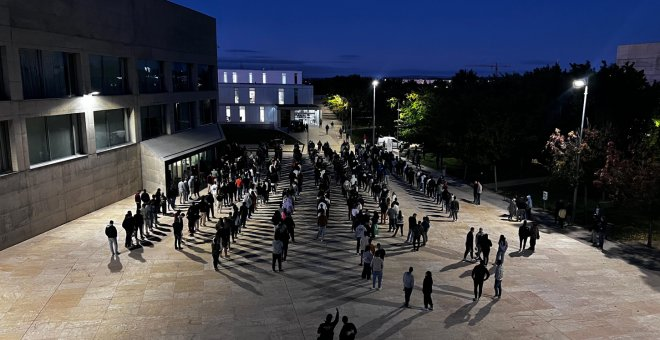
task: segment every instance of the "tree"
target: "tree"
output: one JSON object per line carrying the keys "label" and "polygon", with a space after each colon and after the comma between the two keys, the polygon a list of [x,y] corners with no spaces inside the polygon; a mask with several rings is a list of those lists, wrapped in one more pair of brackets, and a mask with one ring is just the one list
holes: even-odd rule
{"label": "tree", "polygon": [[325,105],[336,114],[342,121],[346,119],[346,114],[349,108],[349,103],[347,99],[337,94],[333,94],[335,95],[330,95],[326,97],[325,101]]}

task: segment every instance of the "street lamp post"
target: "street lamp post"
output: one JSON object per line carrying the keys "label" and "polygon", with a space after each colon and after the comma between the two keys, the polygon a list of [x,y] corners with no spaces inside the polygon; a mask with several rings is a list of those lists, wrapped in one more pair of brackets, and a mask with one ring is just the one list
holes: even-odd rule
{"label": "street lamp post", "polygon": [[375,115],[376,95],[376,87],[378,86],[379,82],[378,80],[374,80],[372,83],[373,87],[373,112],[372,131],[372,145],[376,145],[375,132]]}
{"label": "street lamp post", "polygon": [[[584,87],[584,95],[582,112],[581,119],[581,123],[579,132],[578,137],[578,149],[582,142],[585,117],[587,100],[588,92],[588,86],[587,81],[583,79],[573,81],[573,87],[577,89]],[[574,223],[575,219],[575,215],[578,190],[578,184],[577,182],[574,188],[573,199],[573,213],[571,217]],[[576,179],[579,175],[580,159],[580,153],[578,152],[576,159]]]}
{"label": "street lamp post", "polygon": [[349,143],[351,142],[352,138],[352,129],[353,131],[352,121],[353,109],[351,106],[350,111],[350,116],[349,133]]}

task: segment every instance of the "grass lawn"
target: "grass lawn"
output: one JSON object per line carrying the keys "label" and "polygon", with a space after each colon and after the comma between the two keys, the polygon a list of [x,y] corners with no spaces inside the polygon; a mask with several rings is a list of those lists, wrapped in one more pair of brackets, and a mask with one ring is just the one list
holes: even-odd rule
{"label": "grass lawn", "polygon": [[283,139],[288,146],[296,143],[305,144],[293,138],[289,135],[278,130],[253,128],[250,128],[238,126],[223,125],[222,128],[226,136],[228,142],[232,143],[235,142],[239,144],[257,144],[261,142],[267,142],[273,139]]}

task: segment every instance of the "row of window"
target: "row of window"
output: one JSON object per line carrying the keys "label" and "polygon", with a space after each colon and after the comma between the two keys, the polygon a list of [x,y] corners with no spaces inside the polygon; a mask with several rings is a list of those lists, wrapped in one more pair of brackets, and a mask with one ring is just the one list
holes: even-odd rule
{"label": "row of window", "polygon": [[[31,49],[19,49],[19,53],[24,99],[60,98],[82,95],[79,82],[79,54]],[[129,94],[127,63],[127,58],[110,56],[90,55],[89,60],[90,79],[93,92],[97,92],[102,95],[114,95]],[[209,65],[197,65],[197,76],[193,77],[193,65],[188,63],[182,63],[174,62],[172,66],[172,92],[192,91],[196,88],[201,91],[214,90],[215,86],[213,79],[214,66]],[[163,61],[151,60],[137,60],[136,64],[139,87],[139,93],[158,93],[167,91],[164,82]]]}
{"label": "row of window", "polygon": [[[238,72],[233,71],[235,72],[231,72],[232,83],[239,83],[238,76]],[[281,84],[287,84],[287,73],[282,71],[281,76]],[[267,76],[267,72],[262,72],[262,79],[261,84],[267,84],[268,82]],[[248,72],[248,83],[252,84],[254,81],[253,72]],[[228,72],[224,70],[223,75],[223,82],[228,84]],[[298,73],[294,73],[294,79],[293,84],[298,84]]]}
{"label": "row of window", "polygon": [[[246,120],[246,107],[244,106],[239,106],[239,122],[245,122]],[[226,122],[231,122],[232,120],[232,113],[231,106],[226,106],[225,111],[225,116]],[[260,105],[259,110],[259,120],[260,124],[265,122],[265,107]]]}
{"label": "row of window", "polygon": [[[278,92],[278,105],[285,105],[285,89],[279,87]],[[256,104],[256,88],[249,88],[249,96],[248,96],[250,104]],[[234,103],[239,104],[240,102],[239,89],[234,87]],[[294,104],[298,104],[299,100],[298,99],[298,89],[294,87]]]}
{"label": "row of window", "polygon": [[[62,159],[84,153],[83,143],[85,132],[84,113],[79,113],[31,118],[26,118],[26,124],[30,164],[33,165]],[[131,109],[114,109],[94,112],[94,125],[96,149],[101,150],[131,142],[129,130]],[[198,102],[176,103],[174,107],[174,132],[182,131],[193,127],[193,118],[196,106],[199,105],[199,125],[215,123],[215,101],[209,99]],[[140,116],[142,140],[158,137],[167,133],[166,124],[165,105],[154,105],[140,108]],[[8,121],[0,121],[0,173],[10,172],[12,168]]]}

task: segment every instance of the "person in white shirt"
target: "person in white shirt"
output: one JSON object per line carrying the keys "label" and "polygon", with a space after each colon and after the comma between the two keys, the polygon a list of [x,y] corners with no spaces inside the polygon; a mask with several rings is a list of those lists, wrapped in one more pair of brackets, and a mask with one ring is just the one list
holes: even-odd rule
{"label": "person in white shirt", "polygon": [[356,255],[360,255],[360,253],[363,248],[361,250],[361,244],[362,238],[367,237],[365,236],[367,231],[367,230],[365,226],[361,223],[356,227],[355,233],[355,237],[357,242],[356,253]]}

